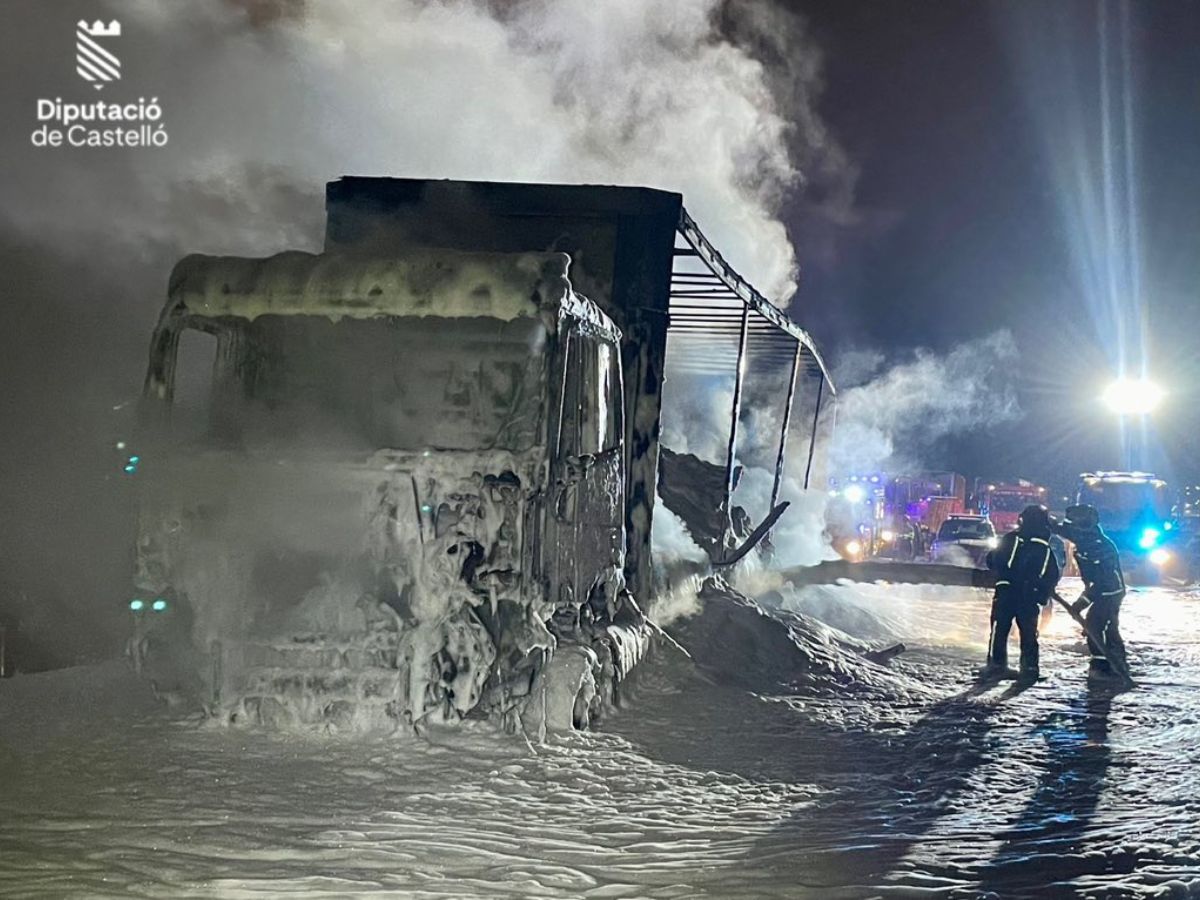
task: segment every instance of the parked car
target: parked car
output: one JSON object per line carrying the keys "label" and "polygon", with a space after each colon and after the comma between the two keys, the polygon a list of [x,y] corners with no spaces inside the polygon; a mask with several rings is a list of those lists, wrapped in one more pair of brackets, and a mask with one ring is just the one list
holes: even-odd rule
{"label": "parked car", "polygon": [[999,544],[995,529],[988,517],[975,515],[951,515],[941,524],[931,548],[931,558],[935,563],[985,568],[987,552]]}

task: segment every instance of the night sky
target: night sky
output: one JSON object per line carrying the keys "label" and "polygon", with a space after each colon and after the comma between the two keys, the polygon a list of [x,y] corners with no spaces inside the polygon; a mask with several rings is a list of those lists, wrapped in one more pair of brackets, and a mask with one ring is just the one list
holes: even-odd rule
{"label": "night sky", "polygon": [[[1064,207],[1104,192],[1100,166],[1083,167],[1075,157],[1101,158],[1100,6],[1094,2],[896,3],[793,0],[825,54],[826,89],[820,110],[858,172],[852,221],[841,230],[832,253],[800,254],[805,270],[796,306],[815,332],[836,349],[856,344],[900,353],[917,344],[940,351],[1003,327],[1011,329],[1022,355],[1016,383],[1024,416],[1019,422],[937,447],[928,461],[988,477],[1026,476],[1069,488],[1079,470],[1122,465],[1116,422],[1094,402],[1101,385],[1116,370],[1115,317],[1144,317],[1153,375],[1171,394],[1156,420],[1158,441],[1144,463],[1175,476],[1200,477],[1197,461],[1197,337],[1200,313],[1200,3],[1132,3],[1127,30],[1121,31],[1121,4],[1106,4],[1110,76],[1118,86],[1121,34],[1128,33],[1133,166],[1140,240],[1132,257],[1141,261],[1141,305],[1118,287],[1115,315],[1072,263],[1071,245],[1081,232],[1102,233],[1103,221],[1064,214]],[[1064,166],[1079,177],[1069,192],[1055,174]],[[803,223],[791,218],[789,224],[802,242]]]}

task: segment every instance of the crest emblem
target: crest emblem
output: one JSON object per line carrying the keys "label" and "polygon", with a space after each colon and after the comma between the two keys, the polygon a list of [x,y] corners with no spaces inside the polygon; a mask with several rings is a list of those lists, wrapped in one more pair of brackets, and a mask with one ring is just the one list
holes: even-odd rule
{"label": "crest emblem", "polygon": [[121,33],[121,25],[116,19],[107,24],[97,20],[92,24],[82,20],[77,23],[76,48],[76,68],[79,75],[98,90],[103,88],[104,84],[121,79],[121,62],[117,56],[99,42],[103,40],[119,37]]}

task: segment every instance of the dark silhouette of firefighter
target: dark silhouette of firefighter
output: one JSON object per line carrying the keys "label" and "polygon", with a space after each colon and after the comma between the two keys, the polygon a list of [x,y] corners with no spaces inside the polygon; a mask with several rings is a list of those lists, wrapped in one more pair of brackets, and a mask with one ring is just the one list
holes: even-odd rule
{"label": "dark silhouette of firefighter", "polygon": [[1007,642],[1014,620],[1018,628],[1020,641],[1020,680],[1033,682],[1039,677],[1038,621],[1041,608],[1049,603],[1060,575],[1060,569],[1052,549],[1049,515],[1043,506],[1030,505],[1019,516],[1017,529],[1004,535],[998,546],[987,555],[987,566],[996,573],[996,584],[991,614],[991,630],[985,675],[999,675],[1007,671]]}
{"label": "dark silhouette of firefighter", "polygon": [[1071,606],[1077,613],[1086,610],[1085,619],[1088,648],[1091,656],[1090,674],[1105,675],[1127,671],[1124,643],[1119,631],[1119,612],[1126,590],[1118,548],[1100,527],[1098,511],[1091,505],[1078,505],[1067,508],[1065,520],[1051,521],[1050,526],[1053,532],[1074,543],[1076,560],[1085,588],[1083,593]]}

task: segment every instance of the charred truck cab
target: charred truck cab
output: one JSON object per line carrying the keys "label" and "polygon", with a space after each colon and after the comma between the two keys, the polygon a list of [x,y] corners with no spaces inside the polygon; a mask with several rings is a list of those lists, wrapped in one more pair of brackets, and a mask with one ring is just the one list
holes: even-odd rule
{"label": "charred truck cab", "polygon": [[[155,336],[145,390],[148,420],[165,426],[143,473],[136,592],[185,606],[191,625],[190,670],[209,682],[200,691],[233,719],[280,719],[354,726],[452,720],[474,711],[538,720],[557,713],[585,723],[636,659],[643,622],[624,584],[624,466],[620,332],[597,306],[571,288],[565,254],[475,254],[425,250],[390,259],[287,253],[261,260],[191,256],[178,263]],[[181,339],[197,333],[213,337],[211,380],[197,410],[175,405]],[[563,677],[544,685],[554,649]]]}
{"label": "charred truck cab", "polygon": [[[762,540],[788,504],[778,501],[794,397],[811,423],[803,481],[811,471],[823,397],[835,393],[811,338],[738,276],[700,232],[677,194],[641,188],[345,177],[326,186],[326,241],[322,254],[287,252],[264,259],[190,256],[177,265],[152,343],[135,482],[140,490],[131,658],[161,689],[195,695],[226,721],[347,727],[413,727],[478,715],[528,732],[585,725],[610,703],[649,642],[651,627],[638,608],[654,591],[651,538],[656,498],[668,501],[659,443],[669,332],[684,375],[731,376],[735,383],[726,465],[707,464],[715,494],[703,501],[717,564],[732,565]],[[788,377],[769,516],[733,528],[739,398],[750,349],[757,367]]]}

